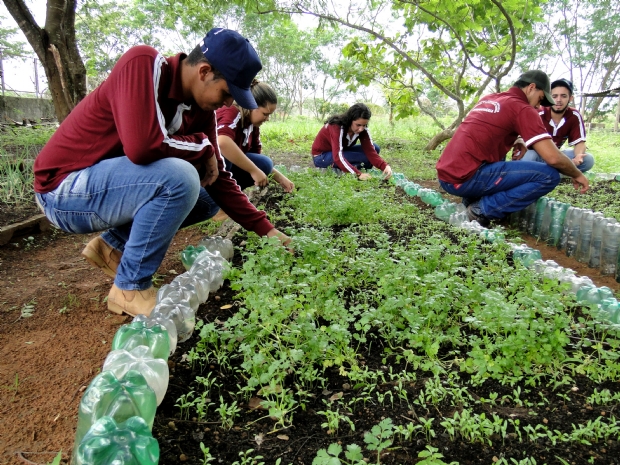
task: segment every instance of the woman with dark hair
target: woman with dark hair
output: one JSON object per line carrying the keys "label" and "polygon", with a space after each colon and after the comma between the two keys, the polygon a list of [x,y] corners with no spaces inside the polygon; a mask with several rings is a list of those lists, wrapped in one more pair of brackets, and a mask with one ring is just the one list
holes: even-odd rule
{"label": "woman with dark hair", "polygon": [[[344,113],[329,118],[316,136],[311,149],[314,165],[318,168],[336,167],[346,173],[354,174],[361,180],[366,180],[370,178],[369,174],[360,172],[360,168],[369,169],[374,166],[383,172],[385,180],[392,176],[392,170],[388,163],[379,156],[380,147],[373,142],[368,129],[368,123],[372,113],[365,104],[356,103]],[[361,145],[355,145],[359,139]]]}
{"label": "woman with dark hair", "polygon": [[217,140],[222,154],[226,160],[226,169],[231,172],[233,177],[242,190],[252,185],[265,186],[269,183],[268,175],[272,175],[274,180],[280,184],[286,193],[291,193],[295,185],[281,173],[273,168],[273,162],[268,156],[261,154],[262,146],[260,138],[260,126],[270,118],[277,106],[277,96],[272,87],[265,83],[254,80],[251,85],[250,90],[259,108],[251,110],[244,109],[235,103],[229,107],[222,107],[216,111],[218,136]]}

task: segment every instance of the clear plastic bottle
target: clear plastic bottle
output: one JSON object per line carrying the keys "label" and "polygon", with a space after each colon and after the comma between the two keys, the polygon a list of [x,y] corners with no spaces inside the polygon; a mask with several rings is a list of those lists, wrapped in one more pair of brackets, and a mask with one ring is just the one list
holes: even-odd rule
{"label": "clear plastic bottle", "polygon": [[170,284],[171,287],[181,291],[187,291],[196,295],[199,303],[203,303],[207,301],[210,289],[210,284],[205,282],[190,272],[187,272],[180,275],[176,276]]}
{"label": "clear plastic bottle", "polygon": [[571,289],[574,294],[577,294],[582,287],[590,286],[594,286],[594,284],[590,278],[586,276],[582,276],[580,277],[576,277],[570,280],[569,281],[571,285]]}
{"label": "clear plastic bottle", "polygon": [[569,206],[566,213],[561,235],[560,240],[558,246],[558,250],[564,250],[567,244],[568,232],[572,226],[574,219],[574,212],[577,207]]}
{"label": "clear plastic bottle", "polygon": [[551,223],[553,206],[556,204],[556,201],[550,198],[545,207],[538,236],[539,240],[546,242],[549,236],[549,232]]}
{"label": "clear plastic bottle", "polygon": [[547,244],[551,246],[557,246],[560,240],[567,211],[570,205],[566,203],[560,202],[554,202],[551,213],[551,219]]}
{"label": "clear plastic bottle", "polygon": [[585,210],[580,208],[576,208],[572,213],[571,218],[571,222],[567,231],[566,254],[569,258],[575,254],[580,233],[581,221]]}
{"label": "clear plastic bottle", "polygon": [[520,224],[520,229],[525,232],[529,232],[533,229],[536,213],[537,204],[538,203],[534,202],[525,208]]}
{"label": "clear plastic bottle", "polygon": [[449,220],[450,215],[456,212],[457,208],[456,204],[451,202],[447,202],[440,205],[436,206],[434,212],[436,217],[441,220],[445,221]]}
{"label": "clear plastic bottle", "polygon": [[170,297],[166,297],[156,304],[150,316],[164,318],[172,321],[176,327],[179,343],[184,342],[190,338],[193,332],[196,323],[195,312],[188,304],[187,301],[180,301],[174,300]]}
{"label": "clear plastic bottle", "polygon": [[444,203],[445,201],[440,193],[430,189],[425,190],[421,189],[418,191],[418,195],[421,201],[425,203],[435,207]]}
{"label": "clear plastic bottle", "polygon": [[598,268],[601,266],[600,261],[602,245],[602,237],[604,225],[610,222],[614,223],[618,222],[616,220],[603,217],[601,212],[597,212],[593,221],[592,235],[591,239],[588,266],[592,268]]}
{"label": "clear plastic bottle", "polygon": [[533,249],[525,245],[521,246],[523,247],[513,249],[513,260],[518,261],[522,263],[524,267],[528,268],[532,267],[535,261],[540,260],[542,261],[542,256],[539,250]]}
{"label": "clear plastic bottle", "polygon": [[548,203],[550,199],[546,197],[542,197],[537,200],[536,205],[536,212],[534,218],[533,226],[531,231],[528,232],[535,237],[539,236],[543,220],[545,210]]}
{"label": "clear plastic bottle", "polygon": [[232,242],[228,239],[218,236],[212,237],[207,237],[198,242],[198,247],[203,246],[212,253],[219,252],[225,260],[231,260],[234,254],[234,248]]}
{"label": "clear plastic bottle", "polygon": [[178,338],[176,327],[173,321],[169,319],[159,316],[150,314],[150,316],[140,315],[136,315],[132,321],[137,322],[141,322],[145,323],[148,328],[153,326],[160,325],[165,328],[169,339],[170,354],[173,354],[176,349]]}
{"label": "clear plastic bottle", "polygon": [[511,229],[519,229],[521,217],[524,210],[520,210],[522,211],[517,211],[510,213],[509,218],[509,225]]}
{"label": "clear plastic bottle", "polygon": [[456,212],[450,215],[448,222],[452,225],[458,227],[462,227],[463,223],[470,221],[466,212],[460,211],[462,212]]}
{"label": "clear plastic bottle", "polygon": [[105,359],[102,371],[111,371],[118,379],[123,378],[129,370],[135,370],[142,374],[155,393],[158,406],[162,401],[168,386],[169,372],[167,361],[154,357],[147,346],[138,346],[129,351],[121,349],[111,351]]}
{"label": "clear plastic bottle", "polygon": [[148,328],[145,322],[133,321],[129,324],[122,325],[117,331],[112,342],[112,350],[124,349],[129,351],[135,347],[142,345],[148,346],[154,358],[160,358],[167,361],[170,353],[170,344],[166,329],[160,325],[154,325]]}
{"label": "clear plastic bottle", "polygon": [[620,224],[614,223],[608,223],[603,226],[602,242],[601,253],[601,274],[605,276],[615,276],[618,257],[618,250],[620,238]]}
{"label": "clear plastic bottle", "polygon": [[159,444],[153,437],[150,429],[145,420],[137,416],[132,417],[123,423],[118,424],[110,417],[104,416],[93,424],[77,447],[73,465],[158,465],[160,455]]}
{"label": "clear plastic bottle", "polygon": [[583,214],[581,222],[579,238],[575,255],[576,260],[582,263],[587,263],[589,260],[590,248],[593,231],[593,225],[595,214],[592,210],[586,210]]}
{"label": "clear plastic bottle", "polygon": [[141,417],[152,430],[157,405],[155,393],[142,374],[134,370],[128,370],[120,380],[110,371],[104,371],[100,373],[93,379],[83,395],[78,409],[78,420],[74,445],[74,459],[79,445],[87,432],[96,421],[105,416],[113,418],[117,423],[121,423],[135,416]]}

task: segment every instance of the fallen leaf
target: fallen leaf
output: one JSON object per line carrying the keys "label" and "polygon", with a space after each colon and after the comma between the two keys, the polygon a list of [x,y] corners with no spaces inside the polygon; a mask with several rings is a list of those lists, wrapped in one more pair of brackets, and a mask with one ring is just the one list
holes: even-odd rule
{"label": "fallen leaf", "polygon": [[25,344],[32,344],[35,342],[33,341],[29,341],[25,342]]}
{"label": "fallen leaf", "polygon": [[289,436],[282,434],[281,435],[277,435],[277,438],[283,440],[287,441],[288,439],[289,441]]}
{"label": "fallen leaf", "polygon": [[226,304],[228,305],[224,305],[219,308],[221,309],[227,309],[232,308],[233,305],[231,304]]}
{"label": "fallen leaf", "polygon": [[333,401],[341,399],[343,396],[343,392],[339,392],[337,393],[332,395],[329,399],[331,401]]}
{"label": "fallen leaf", "polygon": [[254,440],[257,444],[259,447],[264,441],[264,437],[263,433],[260,433],[254,436]]}
{"label": "fallen leaf", "polygon": [[248,408],[253,409],[264,409],[264,408],[261,404],[264,400],[258,397],[254,397],[249,400],[248,404]]}

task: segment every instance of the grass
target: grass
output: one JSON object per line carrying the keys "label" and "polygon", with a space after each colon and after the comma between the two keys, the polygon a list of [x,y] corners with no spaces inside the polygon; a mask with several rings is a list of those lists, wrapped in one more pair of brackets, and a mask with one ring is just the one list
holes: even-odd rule
{"label": "grass", "polygon": [[[382,148],[381,154],[392,166],[395,171],[404,173],[409,180],[436,180],[435,163],[439,157],[444,144],[434,151],[429,153],[423,150],[424,146],[439,129],[430,118],[423,116],[395,121],[392,126],[384,115],[371,118],[370,129],[374,141]],[[30,167],[36,155],[54,132],[54,128],[16,128],[4,133],[0,133],[0,201],[9,204],[32,202],[33,193],[32,189],[33,177]],[[309,154],[313,140],[323,123],[313,118],[296,116],[285,121],[272,121],[262,126],[264,153]],[[588,133],[588,150],[594,155],[596,162],[592,172],[597,173],[620,173],[620,133],[599,130]]]}

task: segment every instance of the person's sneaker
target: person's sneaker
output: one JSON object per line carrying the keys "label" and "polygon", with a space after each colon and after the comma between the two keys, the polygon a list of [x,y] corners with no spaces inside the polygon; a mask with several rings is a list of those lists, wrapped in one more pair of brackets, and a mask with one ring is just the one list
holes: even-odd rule
{"label": "person's sneaker", "polygon": [[479,209],[477,209],[477,203],[473,203],[468,205],[466,210],[469,220],[478,222],[481,226],[486,227],[490,226],[490,221],[487,217],[475,211]]}
{"label": "person's sneaker", "polygon": [[149,316],[156,304],[157,289],[152,286],[145,290],[121,290],[114,283],[108,295],[108,309],[113,312],[119,314],[126,313],[131,316],[142,315]]}
{"label": "person's sneaker", "polygon": [[110,246],[99,236],[97,236],[88,243],[81,253],[90,264],[101,269],[104,273],[113,278],[115,278],[118,266],[119,266],[122,255],[120,251]]}

